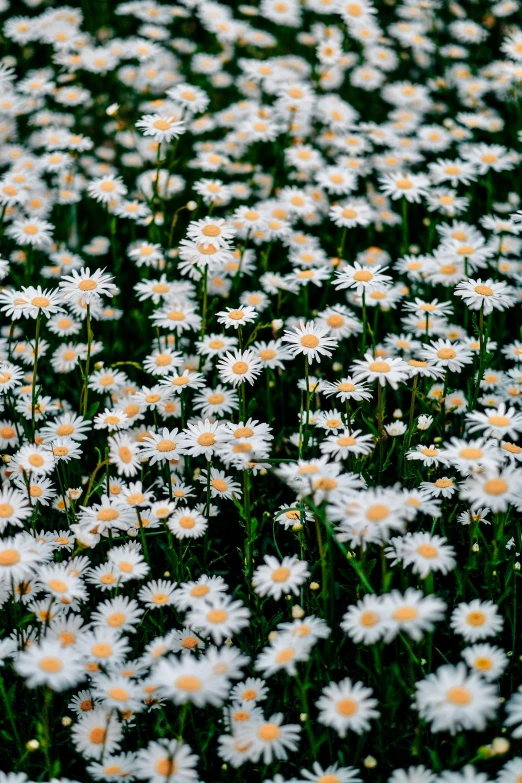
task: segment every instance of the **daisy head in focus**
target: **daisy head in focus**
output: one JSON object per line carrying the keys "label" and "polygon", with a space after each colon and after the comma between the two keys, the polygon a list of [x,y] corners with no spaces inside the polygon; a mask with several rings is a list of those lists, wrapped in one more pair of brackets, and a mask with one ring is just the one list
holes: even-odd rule
{"label": "daisy head in focus", "polygon": [[330,329],[318,327],[313,321],[301,322],[291,330],[285,331],[282,338],[283,342],[288,343],[288,349],[294,357],[300,354],[304,354],[305,358],[310,362],[316,361],[320,362],[322,357],[330,357],[337,346],[338,342],[330,336]]}

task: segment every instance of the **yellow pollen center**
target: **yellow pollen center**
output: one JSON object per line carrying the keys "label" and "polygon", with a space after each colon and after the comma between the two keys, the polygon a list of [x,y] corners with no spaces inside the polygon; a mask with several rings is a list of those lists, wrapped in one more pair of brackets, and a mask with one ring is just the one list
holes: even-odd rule
{"label": "yellow pollen center", "polygon": [[429,544],[422,544],[417,547],[417,553],[422,557],[426,559],[433,559],[437,557],[438,553],[437,548]]}
{"label": "yellow pollen center", "polygon": [[272,723],[265,723],[260,726],[257,732],[259,738],[264,741],[269,742],[275,741],[279,738],[280,734],[280,729],[276,724]]}
{"label": "yellow pollen center", "polygon": [[470,691],[466,688],[462,686],[456,686],[449,689],[446,693],[446,697],[448,701],[457,706],[467,706],[472,700],[472,695]]}
{"label": "yellow pollen center", "polygon": [[168,439],[163,439],[157,443],[156,448],[158,452],[164,453],[172,451],[176,449],[176,444],[172,440]]}
{"label": "yellow pollen center", "polygon": [[369,507],[366,512],[366,518],[372,522],[377,523],[388,517],[390,513],[390,508],[383,504],[376,504]]}
{"label": "yellow pollen center", "polygon": [[202,683],[200,679],[195,676],[191,675],[185,675],[177,679],[176,684],[179,689],[183,691],[197,691],[201,689]]}
{"label": "yellow pollen center", "polygon": [[369,366],[370,371],[374,373],[388,373],[391,369],[389,363],[382,361],[374,361]]}
{"label": "yellow pollen center", "polygon": [[224,610],[220,609],[213,609],[207,613],[207,620],[213,624],[218,624],[222,623],[226,621],[228,617],[228,613]]}
{"label": "yellow pollen center", "polygon": [[358,705],[356,701],[352,699],[348,698],[344,698],[339,701],[336,706],[337,712],[341,715],[345,717],[349,717],[354,715],[358,709]]}
{"label": "yellow pollen center", "polygon": [[283,567],[279,567],[274,570],[271,575],[272,580],[277,583],[281,583],[287,581],[291,573],[289,569]]}
{"label": "yellow pollen center", "polygon": [[39,666],[41,670],[47,673],[57,673],[62,670],[63,666],[62,662],[58,658],[54,657],[45,657],[39,661]]}
{"label": "yellow pollen center", "polygon": [[478,285],[474,287],[475,292],[483,296],[492,296],[494,293],[493,288],[492,290],[489,286],[483,285]]}
{"label": "yellow pollen center", "polygon": [[484,490],[487,494],[496,496],[501,495],[507,492],[509,487],[506,481],[500,478],[488,480],[484,485]]}

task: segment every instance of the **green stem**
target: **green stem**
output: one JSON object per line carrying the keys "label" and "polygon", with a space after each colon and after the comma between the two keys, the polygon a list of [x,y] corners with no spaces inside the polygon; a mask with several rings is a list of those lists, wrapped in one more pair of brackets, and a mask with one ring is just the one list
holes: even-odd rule
{"label": "green stem", "polygon": [[93,334],[91,330],[91,319],[90,304],[88,304],[86,310],[87,340],[87,354],[85,368],[84,382],[81,395],[81,399],[82,403],[81,407],[83,416],[85,417],[87,413],[88,397],[88,385],[90,364],[92,341]]}
{"label": "green stem", "polygon": [[33,378],[32,384],[31,407],[31,430],[32,442],[35,442],[35,423],[36,401],[36,394],[37,372],[38,363],[39,341],[41,317],[41,309],[39,309],[36,321],[36,329],[34,351]]}
{"label": "green stem", "polygon": [[19,759],[23,756],[24,752],[20,737],[18,732],[15,719],[9,698],[5,688],[3,677],[0,676],[0,695],[3,701],[6,714],[10,723],[13,736],[17,749]]}
{"label": "green stem", "polygon": [[408,436],[406,448],[406,452],[410,447],[413,431],[413,421],[414,417],[415,401],[418,383],[419,376],[420,375],[416,374],[413,380],[413,384],[411,400],[408,431]]}

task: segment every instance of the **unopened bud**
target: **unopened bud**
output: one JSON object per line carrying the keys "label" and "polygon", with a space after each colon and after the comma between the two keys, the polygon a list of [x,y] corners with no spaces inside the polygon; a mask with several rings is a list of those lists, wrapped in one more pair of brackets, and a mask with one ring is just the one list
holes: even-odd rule
{"label": "unopened bud", "polygon": [[364,759],[363,764],[365,768],[370,769],[374,769],[377,765],[377,761],[373,756],[369,755]]}
{"label": "unopened bud", "polygon": [[311,590],[316,591],[320,589],[320,585],[319,583],[314,581],[315,582],[311,582],[309,586]]}
{"label": "unopened bud", "polygon": [[292,608],[292,618],[295,619],[300,619],[305,615],[305,611],[302,607],[298,605],[294,605]]}
{"label": "unopened bud", "polygon": [[31,739],[33,740],[29,740],[26,744],[26,749],[31,752],[34,751],[38,750],[39,746],[40,748],[40,743],[35,739]]}
{"label": "unopened bud", "polygon": [[500,737],[496,737],[493,741],[491,746],[495,754],[500,755],[507,753],[510,749],[510,744],[508,740],[504,738]]}
{"label": "unopened bud", "polygon": [[186,209],[190,211],[194,211],[197,207],[197,202],[196,202],[192,200],[186,203]]}
{"label": "unopened bud", "polygon": [[62,725],[65,727],[67,727],[71,725],[72,723],[72,719],[68,716],[64,716],[61,721]]}

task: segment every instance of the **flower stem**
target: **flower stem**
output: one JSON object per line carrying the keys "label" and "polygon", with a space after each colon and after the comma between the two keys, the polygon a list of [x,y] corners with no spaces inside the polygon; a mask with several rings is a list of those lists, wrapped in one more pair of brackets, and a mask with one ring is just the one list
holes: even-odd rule
{"label": "flower stem", "polygon": [[38,363],[39,341],[41,317],[41,309],[39,309],[36,321],[36,329],[34,351],[33,376],[32,384],[31,407],[31,432],[32,442],[35,442],[35,423],[36,401],[36,395],[37,371]]}
{"label": "flower stem", "polygon": [[88,398],[88,383],[89,375],[92,340],[93,335],[91,329],[91,319],[90,304],[88,304],[86,311],[87,339],[87,354],[85,368],[84,381],[81,396],[81,403],[82,414],[85,418],[87,412]]}

